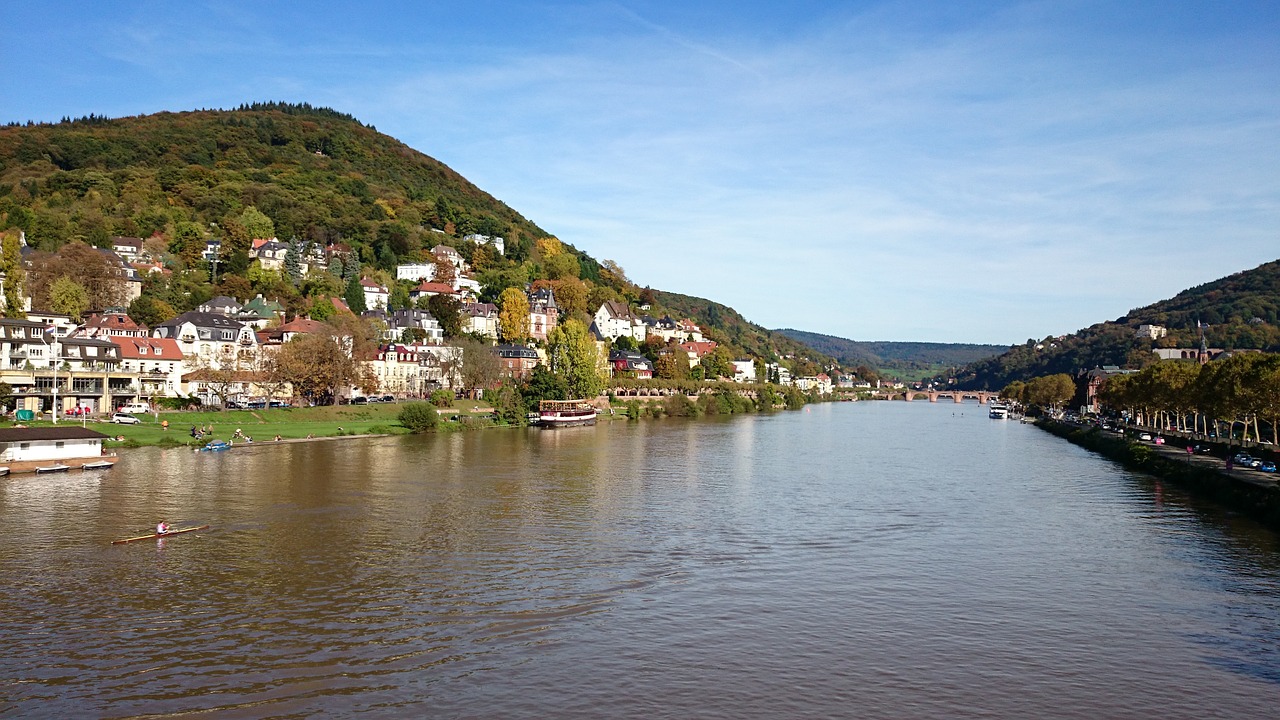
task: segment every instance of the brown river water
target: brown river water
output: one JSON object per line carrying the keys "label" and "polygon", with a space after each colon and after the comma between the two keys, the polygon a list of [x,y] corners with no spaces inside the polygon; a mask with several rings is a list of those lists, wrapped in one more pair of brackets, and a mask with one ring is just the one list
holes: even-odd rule
{"label": "brown river water", "polygon": [[[0,717],[861,718],[1270,718],[1280,709],[1280,542],[1277,535],[1026,425],[988,419],[983,406],[917,403],[832,404],[772,415],[612,424],[550,431],[512,430],[250,447],[214,454],[159,448],[130,451],[113,471],[0,478]],[[175,526],[211,524],[211,530],[115,547],[109,541],[142,533],[162,518]]]}

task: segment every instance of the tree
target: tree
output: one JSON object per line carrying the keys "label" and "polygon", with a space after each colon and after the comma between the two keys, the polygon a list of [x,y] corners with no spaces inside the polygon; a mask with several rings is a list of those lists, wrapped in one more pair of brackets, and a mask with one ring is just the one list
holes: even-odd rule
{"label": "tree", "polygon": [[588,328],[580,320],[570,319],[555,328],[548,336],[547,347],[550,370],[564,380],[568,395],[573,398],[595,398],[604,388],[604,380],[599,371],[599,355],[593,338]]}
{"label": "tree", "polygon": [[656,377],[663,379],[687,379],[689,375],[689,366],[684,351],[677,352],[662,352],[654,360],[654,373]]}
{"label": "tree", "polygon": [[120,275],[121,267],[117,258],[81,242],[76,241],[65,244],[56,253],[32,252],[28,288],[34,307],[41,308],[50,307],[50,294],[53,284],[61,277],[71,278],[87,291],[87,307],[102,308],[122,305],[124,301],[125,282]]}
{"label": "tree", "polygon": [[559,310],[567,317],[572,317],[587,313],[587,303],[588,293],[586,284],[582,280],[575,278],[554,282],[552,288],[553,296]]}
{"label": "tree", "polygon": [[439,422],[439,415],[435,407],[425,402],[412,402],[403,406],[398,415],[398,422],[412,432],[419,433],[436,428]]}
{"label": "tree", "polygon": [[343,298],[346,303],[353,313],[360,314],[367,310],[363,288],[357,275],[351,275],[347,283]]}
{"label": "tree", "polygon": [[4,289],[3,296],[4,318],[25,318],[24,295],[26,274],[20,251],[20,238],[17,233],[6,232],[0,245],[0,272],[4,278]]}
{"label": "tree", "polygon": [[285,274],[296,287],[302,277],[303,244],[298,241],[297,238],[292,238],[288,245],[283,262]]}
{"label": "tree", "polygon": [[459,337],[462,333],[463,321],[461,303],[458,299],[452,296],[441,294],[430,296],[427,302],[428,310],[440,325],[444,335],[450,338]]}
{"label": "tree", "polygon": [[167,303],[162,300],[154,299],[148,295],[144,294],[133,300],[128,309],[128,314],[131,319],[143,326],[152,327],[175,317],[179,314]]}
{"label": "tree", "polygon": [[732,378],[734,374],[733,358],[726,346],[720,345],[711,352],[706,354],[698,361],[703,370],[705,379],[713,379],[724,377]]}
{"label": "tree", "polygon": [[535,366],[521,387],[521,393],[524,398],[526,407],[535,408],[540,400],[563,400],[568,399],[568,389],[566,381],[561,377],[552,372],[542,364]]}
{"label": "tree", "polygon": [[368,391],[373,389],[376,381],[365,364],[360,361],[361,347],[367,343],[366,339],[351,334],[351,328],[330,324],[324,332],[298,335],[280,347],[277,356],[277,366],[280,377],[292,383],[297,394],[312,398],[329,398],[334,405],[341,393],[350,387],[355,386]]}
{"label": "tree", "polygon": [[275,237],[275,228],[272,220],[253,206],[248,206],[239,217],[239,223],[243,225],[251,239],[269,239]]}
{"label": "tree", "polygon": [[576,257],[567,253],[562,253],[546,259],[543,264],[548,278],[556,280],[578,279],[580,271],[580,266]]}
{"label": "tree", "polygon": [[521,344],[529,340],[529,318],[530,308],[527,296],[522,289],[511,287],[503,291],[497,300],[501,309],[498,320],[500,334],[504,341],[514,344]]}
{"label": "tree", "polygon": [[491,346],[471,338],[465,338],[456,343],[461,348],[462,362],[461,374],[463,386],[467,391],[496,387],[502,380],[502,367],[498,358],[492,351]]}
{"label": "tree", "polygon": [[433,255],[434,259],[434,273],[432,277],[432,282],[449,285],[452,286],[457,277],[457,270],[451,261],[442,252],[438,255]]}
{"label": "tree", "polygon": [[68,315],[76,322],[80,322],[83,313],[89,306],[89,296],[87,290],[81,285],[68,277],[64,276],[56,280],[50,290],[50,309],[54,312]]}

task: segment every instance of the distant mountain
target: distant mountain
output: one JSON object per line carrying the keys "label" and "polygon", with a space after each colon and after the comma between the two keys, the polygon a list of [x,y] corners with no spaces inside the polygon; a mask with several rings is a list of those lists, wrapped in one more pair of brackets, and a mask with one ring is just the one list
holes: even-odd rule
{"label": "distant mountain", "polygon": [[944,369],[957,367],[995,356],[1008,349],[1005,345],[961,344],[877,341],[873,342],[856,341],[834,336],[787,328],[773,331],[805,344],[821,353],[829,355],[846,368],[865,366],[884,374],[911,379],[937,373]]}
{"label": "distant mountain", "polygon": [[773,362],[787,360],[785,364],[802,374],[810,374],[826,369],[836,362],[829,353],[788,335],[785,331],[772,331],[748,321],[731,307],[703,298],[656,290],[652,293],[656,302],[675,315],[691,318],[706,330],[710,338],[719,342],[727,342],[755,356]]}
{"label": "distant mountain", "polygon": [[[1248,348],[1280,353],[1280,259],[1184,291],[1172,298],[1133,310],[1114,321],[1098,323],[1068,336],[1031,340],[996,357],[970,364],[953,375],[961,388],[1000,390],[1012,381],[1059,373],[1072,374],[1107,365],[1140,368],[1157,361],[1152,349],[1162,347],[1199,348],[1201,330],[1208,347],[1228,350]],[[1165,327],[1167,335],[1154,339],[1136,333],[1143,324]],[[1198,330],[1197,322],[1208,325]]]}

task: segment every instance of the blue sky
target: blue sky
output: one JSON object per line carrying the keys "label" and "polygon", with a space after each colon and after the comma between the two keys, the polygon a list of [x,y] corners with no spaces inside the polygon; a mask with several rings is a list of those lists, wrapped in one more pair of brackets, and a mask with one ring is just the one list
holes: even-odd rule
{"label": "blue sky", "polygon": [[1069,332],[1280,256],[1280,4],[1268,2],[626,2],[308,3],[285,7],[259,2],[120,3],[7,1],[0,5],[0,122],[95,114],[122,116],[275,100],[308,102],[345,111],[447,164],[548,231],[601,259],[614,259],[636,283],[723,301],[766,327],[794,327],[862,340],[1014,343]]}

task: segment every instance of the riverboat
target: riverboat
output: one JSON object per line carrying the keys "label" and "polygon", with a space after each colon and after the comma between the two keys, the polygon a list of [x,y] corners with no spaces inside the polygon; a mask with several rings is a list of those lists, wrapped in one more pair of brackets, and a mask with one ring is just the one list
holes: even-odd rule
{"label": "riverboat", "polygon": [[539,406],[539,426],[547,428],[595,424],[598,410],[591,403],[585,400],[542,400]]}
{"label": "riverboat", "polygon": [[992,404],[989,410],[989,417],[992,419],[1007,419],[1008,415],[1008,410],[1007,406]]}
{"label": "riverboat", "polygon": [[211,525],[202,525],[202,526],[171,530],[163,534],[153,533],[146,535],[112,541],[112,544],[125,544],[133,542],[151,539],[160,539],[176,535],[209,529]]}

